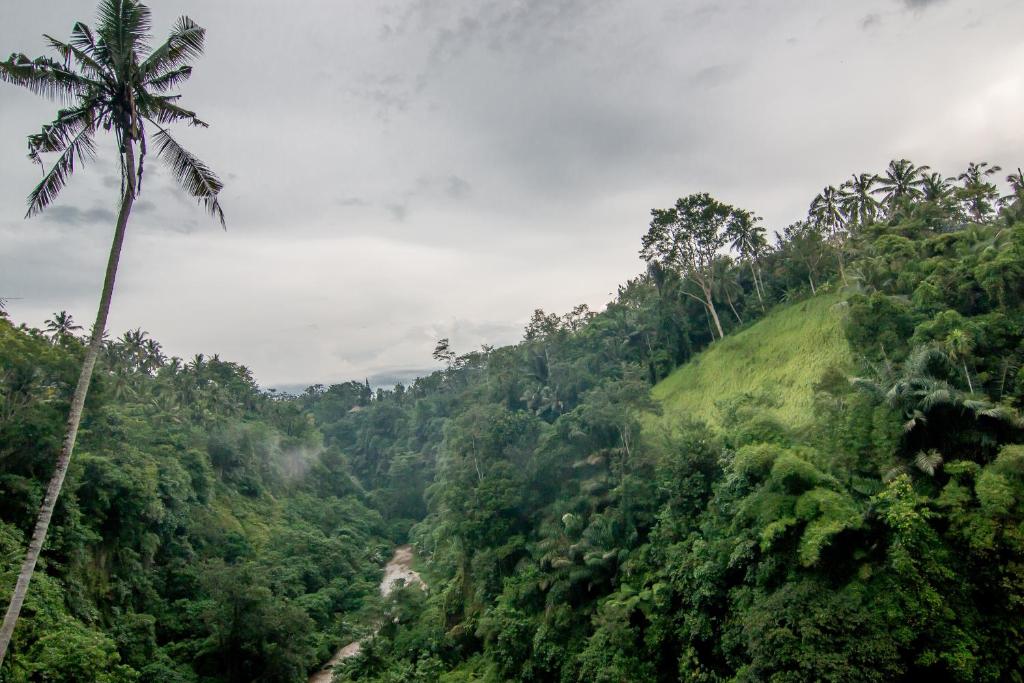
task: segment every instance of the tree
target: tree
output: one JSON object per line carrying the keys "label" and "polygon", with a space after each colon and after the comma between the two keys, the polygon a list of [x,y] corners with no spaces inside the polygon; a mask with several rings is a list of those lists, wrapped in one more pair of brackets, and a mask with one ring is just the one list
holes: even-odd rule
{"label": "tree", "polygon": [[757,261],[767,248],[766,230],[760,223],[762,218],[742,209],[734,209],[727,226],[727,236],[732,240],[730,247],[738,253],[741,259],[748,262],[755,288],[762,311],[764,310],[764,293]]}
{"label": "tree", "polygon": [[738,279],[738,270],[734,268],[732,259],[726,256],[717,258],[714,264],[715,295],[725,299],[739,324],[743,324],[743,320],[735,306],[733,295],[742,296],[744,290]]}
{"label": "tree", "polygon": [[922,183],[921,175],[931,167],[925,166],[916,166],[907,159],[892,160],[883,176],[878,179],[879,187],[873,190],[873,194],[882,194],[883,202],[891,214],[904,202],[914,200],[922,195],[921,187]]}
{"label": "tree", "polygon": [[806,276],[811,289],[812,295],[817,293],[817,286],[815,280],[815,276],[822,261],[825,257],[827,249],[821,231],[813,224],[806,221],[799,221],[784,229],[783,234],[779,238],[780,245],[791,258],[805,267],[807,271]]}
{"label": "tree", "polygon": [[74,25],[68,43],[46,36],[46,40],[60,58],[40,57],[34,60],[16,53],[0,65],[0,79],[65,104],[54,121],[28,137],[29,158],[43,166],[43,154],[60,154],[29,197],[28,218],[40,213],[55,200],[74,171],[96,156],[95,135],[102,130],[114,132],[121,174],[121,199],[96,319],[71,402],[66,433],[0,633],[0,664],[6,654],[72,455],[93,369],[101,349],[119,258],[131,209],[140,192],[147,148],[147,125],[153,126],[157,156],[166,163],[178,183],[224,225],[224,216],[218,198],[223,184],[204,163],[180,146],[164,127],[176,123],[207,127],[194,113],[179,106],[177,95],[165,94],[189,78],[193,68],[188,64],[203,52],[205,31],[186,16],[179,19],[167,40],[145,57],[140,52],[147,49],[150,26],[150,9],[134,0],[101,0],[98,11],[98,27],[95,32],[80,21]]}
{"label": "tree", "polygon": [[75,324],[73,317],[66,311],[63,310],[54,314],[53,318],[45,321],[46,329],[50,334],[55,344],[67,337],[72,336],[74,332],[83,329],[80,325]]}
{"label": "tree", "polygon": [[942,175],[936,172],[921,174],[921,188],[924,200],[932,202],[942,202],[950,198],[953,193],[953,189],[948,179],[942,177]]}
{"label": "tree", "polygon": [[841,186],[841,205],[848,222],[864,226],[874,221],[879,213],[880,207],[879,203],[874,197],[874,187],[878,180],[876,174],[862,173],[853,176]]}
{"label": "tree", "polygon": [[999,198],[998,188],[987,179],[993,176],[1002,169],[998,166],[991,166],[986,162],[975,163],[971,162],[966,170],[957,177],[963,184],[957,193],[971,217],[977,222],[982,222],[993,213],[995,204]]}
{"label": "tree", "polygon": [[1004,209],[1007,220],[1012,222],[1018,221],[1024,213],[1024,172],[1019,167],[1016,172],[1006,176],[1006,181],[1010,185],[1011,193],[1000,198],[998,203],[1000,208]]}
{"label": "tree", "polygon": [[813,221],[815,226],[828,237],[828,241],[834,246],[837,252],[840,274],[845,285],[847,281],[845,274],[844,255],[847,234],[845,221],[841,207],[841,193],[832,185],[825,187],[815,198],[810,205],[809,216]]}
{"label": "tree", "polygon": [[647,262],[658,261],[663,266],[676,269],[687,281],[697,286],[699,294],[684,290],[685,294],[703,304],[713,320],[719,339],[725,336],[714,302],[715,276],[714,264],[719,252],[729,240],[725,227],[736,209],[718,201],[705,192],[680,198],[673,208],[652,210],[652,219],[648,233],[642,239],[641,257]]}
{"label": "tree", "polygon": [[443,338],[438,341],[432,354],[434,360],[445,363],[450,370],[456,362],[457,355],[450,347],[450,340],[447,338]]}
{"label": "tree", "polygon": [[975,344],[972,336],[960,328],[956,328],[949,333],[944,343],[946,349],[952,360],[961,362],[966,381],[971,394],[975,393],[969,370],[968,371],[967,360],[972,356]]}

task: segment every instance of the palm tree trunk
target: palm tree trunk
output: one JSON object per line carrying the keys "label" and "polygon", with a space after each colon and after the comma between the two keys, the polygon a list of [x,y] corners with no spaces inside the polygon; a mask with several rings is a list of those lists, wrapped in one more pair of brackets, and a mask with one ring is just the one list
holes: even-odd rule
{"label": "palm tree trunk", "polygon": [[763,296],[756,270],[753,260],[751,260],[750,265],[755,291],[758,297],[760,306],[762,308],[762,312],[765,312]]}
{"label": "palm tree trunk", "polygon": [[39,513],[23,564],[19,573],[13,593],[0,630],[0,665],[3,662],[46,536],[53,512],[63,484],[75,443],[93,370],[101,349],[121,250],[128,220],[135,196],[135,159],[132,139],[126,134],[124,141],[126,183],[108,261],[98,312],[77,384],[71,402],[65,437]]}
{"label": "palm tree trunk", "polygon": [[720,339],[724,337],[724,332],[712,298],[710,287],[702,286],[705,296],[705,304],[713,320]]}
{"label": "palm tree trunk", "polygon": [[712,320],[709,312],[709,308],[705,302],[704,308],[705,310],[706,321],[708,325],[710,334],[712,338],[712,342],[715,338],[715,330],[712,324]]}
{"label": "palm tree trunk", "polygon": [[965,375],[969,388],[971,394],[974,394],[973,384],[967,366],[966,361],[964,358],[962,361],[963,368]]}
{"label": "palm tree trunk", "polygon": [[727,301],[739,324],[743,323],[742,319],[738,313],[736,309],[729,293],[726,288],[726,295]]}

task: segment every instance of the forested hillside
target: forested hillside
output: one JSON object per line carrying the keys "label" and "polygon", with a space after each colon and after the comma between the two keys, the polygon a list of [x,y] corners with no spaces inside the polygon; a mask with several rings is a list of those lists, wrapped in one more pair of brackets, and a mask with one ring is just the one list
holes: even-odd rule
{"label": "forested hillside", "polygon": [[[295,404],[260,392],[244,366],[198,355],[188,362],[164,357],[159,344],[137,329],[107,343],[87,410],[79,445],[44,556],[45,572],[37,572],[0,681],[298,681],[337,644],[360,634],[350,614],[359,610],[366,595],[375,593],[379,566],[390,552],[381,516],[369,506],[340,452],[324,445],[310,417]],[[62,434],[69,399],[84,346],[70,317],[57,315],[44,332],[19,328],[0,318],[0,587],[9,592]]]}
{"label": "forested hillside", "polygon": [[[261,392],[245,368],[216,358],[169,359],[139,330],[106,343],[65,497],[1,680],[300,681],[347,638],[367,636],[360,654],[341,663],[337,681],[1001,681],[1024,676],[1024,429],[1024,179],[1017,172],[1001,194],[991,167],[975,163],[954,182],[900,159],[878,176],[863,174],[814,198],[807,218],[769,235],[754,214],[697,193],[653,213],[639,250],[648,267],[598,313],[581,306],[561,316],[537,310],[517,345],[460,352],[441,339],[433,355],[444,368],[407,386],[373,390],[362,381],[313,387],[295,398]],[[45,332],[0,321],[0,510],[4,592],[10,587],[56,449],[83,344],[68,317],[56,314]],[[370,596],[392,543],[413,542],[429,590],[401,589],[383,603]]]}

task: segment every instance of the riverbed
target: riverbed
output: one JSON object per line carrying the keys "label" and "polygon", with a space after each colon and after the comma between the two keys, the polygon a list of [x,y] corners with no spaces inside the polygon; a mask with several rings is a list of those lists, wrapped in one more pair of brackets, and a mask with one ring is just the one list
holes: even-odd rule
{"label": "riverbed", "polygon": [[[425,588],[426,584],[418,573],[412,569],[413,550],[411,545],[397,546],[391,559],[384,567],[384,576],[379,587],[382,596],[387,597],[395,588],[399,581],[404,581],[404,585],[415,585]],[[333,667],[345,659],[359,654],[361,647],[360,641],[353,641],[338,650],[330,660],[324,664],[322,668],[309,677],[309,683],[331,683]]]}

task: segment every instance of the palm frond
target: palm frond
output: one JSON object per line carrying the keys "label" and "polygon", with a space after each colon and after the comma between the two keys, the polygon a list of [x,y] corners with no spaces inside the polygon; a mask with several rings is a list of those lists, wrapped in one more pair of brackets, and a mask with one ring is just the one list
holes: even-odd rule
{"label": "palm frond", "polygon": [[955,397],[952,391],[946,386],[939,385],[934,387],[930,387],[921,399],[920,404],[925,411],[929,411],[938,406],[943,405],[950,405],[955,403]]}
{"label": "palm frond", "polygon": [[29,218],[38,214],[55,200],[66,183],[69,176],[73,173],[76,163],[81,164],[88,160],[95,158],[96,151],[93,139],[93,128],[85,125],[74,138],[67,143],[66,148],[50,170],[29,196],[29,208],[25,217]]}
{"label": "palm frond", "polygon": [[192,73],[192,67],[187,65],[170,71],[162,75],[154,77],[146,81],[145,85],[159,92],[165,92],[188,80]]}
{"label": "palm frond", "polygon": [[40,163],[39,155],[44,153],[63,152],[81,131],[83,127],[91,127],[95,129],[95,123],[104,116],[105,108],[101,105],[88,101],[81,106],[72,109],[62,110],[58,113],[58,117],[53,123],[44,125],[40,133],[30,135],[28,139],[29,157],[32,161]]}
{"label": "palm frond", "polygon": [[71,71],[52,59],[43,57],[32,60],[23,54],[12,54],[7,61],[0,62],[0,80],[24,87],[36,94],[52,100],[69,103],[79,96],[86,94],[90,88],[101,88],[101,84]]}
{"label": "palm frond", "polygon": [[81,22],[76,22],[73,27],[69,44],[80,52],[95,60],[97,57],[97,45],[91,29],[85,24]]}
{"label": "palm frond", "polygon": [[66,69],[70,69],[72,58],[77,62],[83,73],[88,75],[95,79],[102,79],[107,78],[108,74],[103,67],[88,54],[70,43],[66,43],[59,40],[48,35],[44,35],[44,37],[52,48],[64,59]]}
{"label": "palm frond", "polygon": [[157,154],[168,166],[177,181],[184,190],[203,204],[209,213],[220,221],[222,227],[226,229],[224,214],[218,200],[218,194],[224,186],[216,174],[201,161],[178,144],[165,129],[161,128],[153,137],[158,144]]}
{"label": "palm frond", "polygon": [[154,77],[163,75],[199,57],[203,53],[205,42],[205,30],[187,16],[181,16],[175,25],[168,40],[153,51],[151,55],[139,66],[144,77]]}
{"label": "palm frond", "polygon": [[192,126],[208,128],[208,124],[197,117],[196,113],[178,106],[174,102],[179,96],[163,96],[146,94],[139,96],[138,101],[144,116],[161,126],[179,122],[184,122]]}
{"label": "palm frond", "polygon": [[914,410],[911,416],[903,423],[903,429],[905,433],[909,433],[920,424],[927,424],[927,418],[920,410]]}
{"label": "palm frond", "polygon": [[114,70],[119,73],[122,78],[126,77],[130,66],[136,63],[138,54],[148,49],[148,36],[151,26],[149,8],[135,0],[102,0],[99,7],[97,32],[109,53]]}
{"label": "palm frond", "polygon": [[943,462],[943,457],[937,450],[929,450],[931,451],[917,453],[914,460],[914,465],[921,471],[933,477],[937,469]]}
{"label": "palm frond", "polygon": [[1021,427],[1024,421],[1016,410],[1009,406],[1002,404],[996,404],[976,411],[978,415],[1001,421],[1016,427]]}

